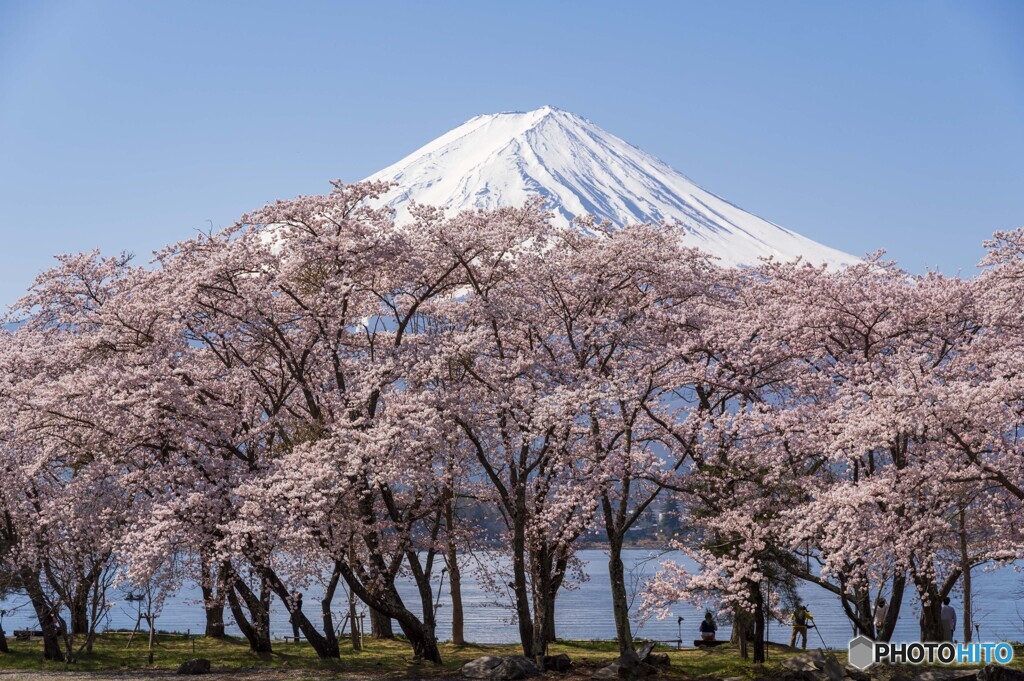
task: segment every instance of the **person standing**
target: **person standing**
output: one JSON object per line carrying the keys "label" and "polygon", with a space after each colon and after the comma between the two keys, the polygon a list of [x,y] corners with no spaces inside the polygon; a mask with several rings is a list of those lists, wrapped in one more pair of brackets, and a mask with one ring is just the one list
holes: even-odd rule
{"label": "person standing", "polygon": [[957,620],[956,611],[950,604],[950,597],[945,597],[941,608],[940,615],[943,633],[943,641],[953,642]]}
{"label": "person standing", "polygon": [[813,626],[813,617],[804,605],[798,604],[793,614],[793,625],[790,644],[790,647],[796,647],[797,636],[802,636],[802,649],[806,649],[807,645],[807,632],[808,626]]}
{"label": "person standing", "polygon": [[293,629],[294,642],[297,644],[300,639],[299,616],[302,610],[303,596],[301,592],[299,592],[294,596],[293,605],[290,621]]}

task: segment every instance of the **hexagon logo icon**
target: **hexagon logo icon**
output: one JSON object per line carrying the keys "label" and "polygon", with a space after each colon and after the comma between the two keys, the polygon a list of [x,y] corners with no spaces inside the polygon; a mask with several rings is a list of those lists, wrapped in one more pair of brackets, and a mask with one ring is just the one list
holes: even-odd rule
{"label": "hexagon logo icon", "polygon": [[864,635],[860,635],[850,641],[848,651],[848,658],[849,664],[859,670],[864,670],[871,666],[874,662],[873,649],[874,651],[874,641]]}

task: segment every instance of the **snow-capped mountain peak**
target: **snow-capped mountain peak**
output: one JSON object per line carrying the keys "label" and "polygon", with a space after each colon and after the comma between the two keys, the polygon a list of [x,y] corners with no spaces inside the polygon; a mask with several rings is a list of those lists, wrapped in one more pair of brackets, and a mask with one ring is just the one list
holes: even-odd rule
{"label": "snow-capped mountain peak", "polygon": [[392,181],[399,185],[382,199],[397,210],[401,221],[411,201],[458,210],[522,204],[530,195],[543,195],[559,221],[567,225],[576,216],[590,214],[618,225],[659,221],[678,222],[687,230],[686,242],[718,257],[723,265],[751,265],[767,255],[787,261],[800,256],[813,263],[847,264],[857,261],[854,257],[818,243],[747,212],[705,190],[667,164],[607,132],[589,120],[549,105],[529,112],[509,112],[477,116],[367,179]]}

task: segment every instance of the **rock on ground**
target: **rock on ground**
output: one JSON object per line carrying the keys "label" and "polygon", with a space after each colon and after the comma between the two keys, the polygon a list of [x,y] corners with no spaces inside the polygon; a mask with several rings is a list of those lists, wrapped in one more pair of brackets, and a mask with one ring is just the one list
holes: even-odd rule
{"label": "rock on ground", "polygon": [[195,675],[208,674],[211,670],[211,664],[210,660],[202,658],[197,658],[184,661],[177,669],[176,674],[183,675]]}
{"label": "rock on ground", "polygon": [[992,664],[988,664],[984,669],[977,673],[976,678],[980,681],[1024,681],[1024,671]]}
{"label": "rock on ground", "polygon": [[481,657],[466,663],[462,668],[462,675],[466,678],[493,681],[513,681],[539,675],[540,671],[530,659],[520,655],[499,657],[493,656]]}
{"label": "rock on ground", "polygon": [[782,663],[783,668],[794,671],[814,671],[823,669],[826,661],[824,655],[821,651],[815,650],[785,659]]}
{"label": "rock on ground", "polygon": [[572,666],[572,662],[570,658],[566,653],[544,657],[544,666],[546,671],[554,671],[562,673],[569,671]]}
{"label": "rock on ground", "polygon": [[640,660],[636,653],[630,654],[622,654],[620,659],[594,673],[591,678],[598,681],[606,681],[614,679],[627,680],[640,680],[658,674],[657,668]]}

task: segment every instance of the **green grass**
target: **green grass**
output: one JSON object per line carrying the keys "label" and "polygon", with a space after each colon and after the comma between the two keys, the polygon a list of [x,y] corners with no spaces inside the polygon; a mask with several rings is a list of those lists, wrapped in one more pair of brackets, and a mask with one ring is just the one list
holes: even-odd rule
{"label": "green grass", "polygon": [[[78,662],[68,665],[43,660],[41,641],[9,641],[11,653],[0,655],[0,669],[34,670],[115,671],[120,670],[173,669],[185,660],[197,657],[211,659],[215,670],[267,668],[314,670],[364,676],[427,678],[455,676],[466,661],[485,655],[520,654],[518,645],[442,645],[443,667],[414,662],[410,647],[402,641],[381,641],[366,639],[364,651],[355,652],[347,641],[343,641],[340,660],[320,660],[309,645],[274,641],[274,653],[261,656],[250,652],[244,639],[229,638],[220,640],[163,634],[158,636],[152,668],[149,663],[146,636],[137,636],[129,649],[127,633],[108,633],[100,636],[91,655],[83,655]],[[725,645],[706,650],[685,649],[677,650],[672,646],[658,646],[655,651],[669,653],[673,665],[658,678],[679,679],[701,677],[719,678],[736,677],[752,679],[771,675],[784,659],[800,652],[773,643],[769,649],[767,665],[754,665],[739,658],[737,646]],[[549,654],[568,653],[577,667],[596,668],[612,662],[618,655],[614,642],[560,641],[550,646]],[[1020,667],[1024,661],[1024,650],[1017,649],[1013,666]],[[846,662],[844,650],[838,654],[840,662]]]}

